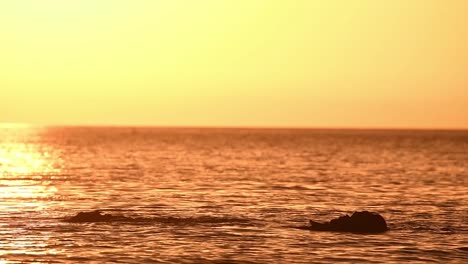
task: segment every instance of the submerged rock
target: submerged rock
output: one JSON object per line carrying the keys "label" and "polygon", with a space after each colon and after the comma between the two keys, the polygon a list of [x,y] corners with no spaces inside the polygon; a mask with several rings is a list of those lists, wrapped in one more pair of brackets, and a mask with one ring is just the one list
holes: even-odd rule
{"label": "submerged rock", "polygon": [[341,216],[337,218],[325,223],[321,223],[310,220],[310,226],[305,227],[301,229],[304,229],[319,231],[349,232],[358,233],[381,233],[389,230],[388,229],[385,219],[380,215],[376,213],[365,211],[360,212],[354,212],[351,217],[347,215],[345,216]]}
{"label": "submerged rock", "polygon": [[121,221],[129,221],[133,219],[123,216],[119,216],[108,214],[103,213],[98,210],[94,210],[96,211],[86,212],[80,212],[76,215],[72,217],[65,219],[66,222],[84,223],[89,222],[102,222]]}
{"label": "submerged rock", "polygon": [[121,215],[117,215],[107,214],[99,210],[87,212],[80,212],[74,216],[64,219],[65,222],[76,223],[114,222],[130,223],[139,224],[149,224],[158,223],[167,224],[186,225],[209,224],[233,224],[248,223],[251,221],[249,219],[230,217],[220,216],[222,217],[210,216],[186,217],[163,216],[159,217],[129,217]]}

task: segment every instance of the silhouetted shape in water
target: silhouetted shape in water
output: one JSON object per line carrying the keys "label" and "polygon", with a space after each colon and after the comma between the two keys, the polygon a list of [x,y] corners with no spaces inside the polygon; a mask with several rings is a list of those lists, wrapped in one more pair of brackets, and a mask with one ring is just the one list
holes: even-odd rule
{"label": "silhouetted shape in water", "polygon": [[347,215],[345,216],[341,216],[326,223],[321,223],[310,220],[310,226],[301,228],[301,229],[305,229],[317,231],[329,231],[342,232],[365,233],[381,233],[389,230],[388,229],[385,219],[379,214],[366,211],[360,212],[354,212],[351,217]]}
{"label": "silhouetted shape in water", "polygon": [[132,218],[131,218],[123,216],[118,216],[107,214],[105,214],[98,210],[94,210],[96,211],[86,212],[79,212],[77,215],[67,219],[64,220],[67,222],[83,223],[88,222],[102,222],[121,221],[130,221],[134,219]]}
{"label": "silhouetted shape in water", "polygon": [[121,215],[117,215],[107,214],[99,210],[87,212],[80,212],[74,216],[69,218],[64,219],[65,222],[78,223],[108,222],[140,223],[153,223],[176,224],[186,224],[190,225],[197,224],[212,224],[235,223],[248,223],[249,219],[238,218],[224,217],[204,216],[192,217],[174,217],[170,216],[164,217],[129,217]]}

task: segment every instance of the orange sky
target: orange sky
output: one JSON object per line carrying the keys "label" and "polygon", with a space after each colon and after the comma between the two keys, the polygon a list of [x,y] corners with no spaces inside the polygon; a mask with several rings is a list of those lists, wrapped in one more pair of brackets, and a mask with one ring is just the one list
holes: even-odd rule
{"label": "orange sky", "polygon": [[0,2],[0,122],[47,124],[226,126],[358,127],[468,128],[468,19],[468,0],[394,0],[390,1],[368,0],[290,0],[185,0],[158,1],[148,0],[16,0]]}

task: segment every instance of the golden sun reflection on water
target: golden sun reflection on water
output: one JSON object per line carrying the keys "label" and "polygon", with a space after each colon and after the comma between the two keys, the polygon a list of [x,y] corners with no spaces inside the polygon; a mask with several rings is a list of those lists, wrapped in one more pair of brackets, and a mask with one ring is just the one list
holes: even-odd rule
{"label": "golden sun reflection on water", "polygon": [[0,172],[2,177],[9,176],[18,176],[27,175],[31,176],[35,175],[41,175],[54,173],[58,173],[61,171],[54,166],[54,160],[50,153],[42,146],[38,146],[33,143],[20,143],[2,142],[0,146]]}
{"label": "golden sun reflection on water", "polygon": [[21,203],[30,202],[37,199],[46,199],[54,195],[57,191],[57,187],[51,185],[50,179],[61,173],[61,169],[59,165],[60,159],[56,151],[50,145],[46,144],[42,137],[44,129],[25,126],[0,126],[0,198],[3,200],[8,199],[9,201],[16,199],[19,207]]}
{"label": "golden sun reflection on water", "polygon": [[0,180],[0,199],[25,199],[29,198],[34,199],[46,198],[53,195],[57,192],[57,188],[54,186],[47,186],[50,184],[47,182],[41,183],[44,185],[29,185],[34,183],[30,181],[10,181]]}
{"label": "golden sun reflection on water", "polygon": [[[4,218],[5,225],[0,227],[0,234],[1,238],[0,245],[0,263],[9,263],[1,259],[7,256],[39,256],[56,254],[55,249],[49,247],[49,237],[42,231],[40,235],[29,229],[41,224],[34,221],[37,214],[44,215],[50,206],[50,202],[59,190],[54,185],[52,179],[61,174],[61,160],[58,152],[43,138],[48,132],[42,128],[36,128],[23,125],[19,126],[5,125],[0,125],[0,219]],[[28,220],[19,220],[24,218]]]}
{"label": "golden sun reflection on water", "polygon": [[59,165],[60,159],[56,150],[45,142],[42,137],[44,134],[44,128],[38,128],[23,126],[16,127],[6,126],[0,126],[0,176],[2,179],[9,178],[30,178],[40,180],[42,176],[55,174],[59,174],[61,170]]}

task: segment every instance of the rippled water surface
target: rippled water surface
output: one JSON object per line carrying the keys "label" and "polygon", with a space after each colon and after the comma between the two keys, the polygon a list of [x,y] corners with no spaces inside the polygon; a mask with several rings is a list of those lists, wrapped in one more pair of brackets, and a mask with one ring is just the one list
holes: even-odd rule
{"label": "rippled water surface", "polygon": [[[52,262],[215,263],[332,263],[340,261],[366,263],[451,262],[468,263],[468,132],[458,131],[278,130],[224,129],[104,128],[36,128],[3,126],[0,130],[0,260],[4,262]],[[357,210],[368,210],[382,213],[392,230],[384,234],[368,235],[306,231],[291,228],[307,224],[309,219],[324,221]],[[78,212],[99,209],[112,214],[155,219],[151,222],[131,223],[67,223],[62,220]]]}

